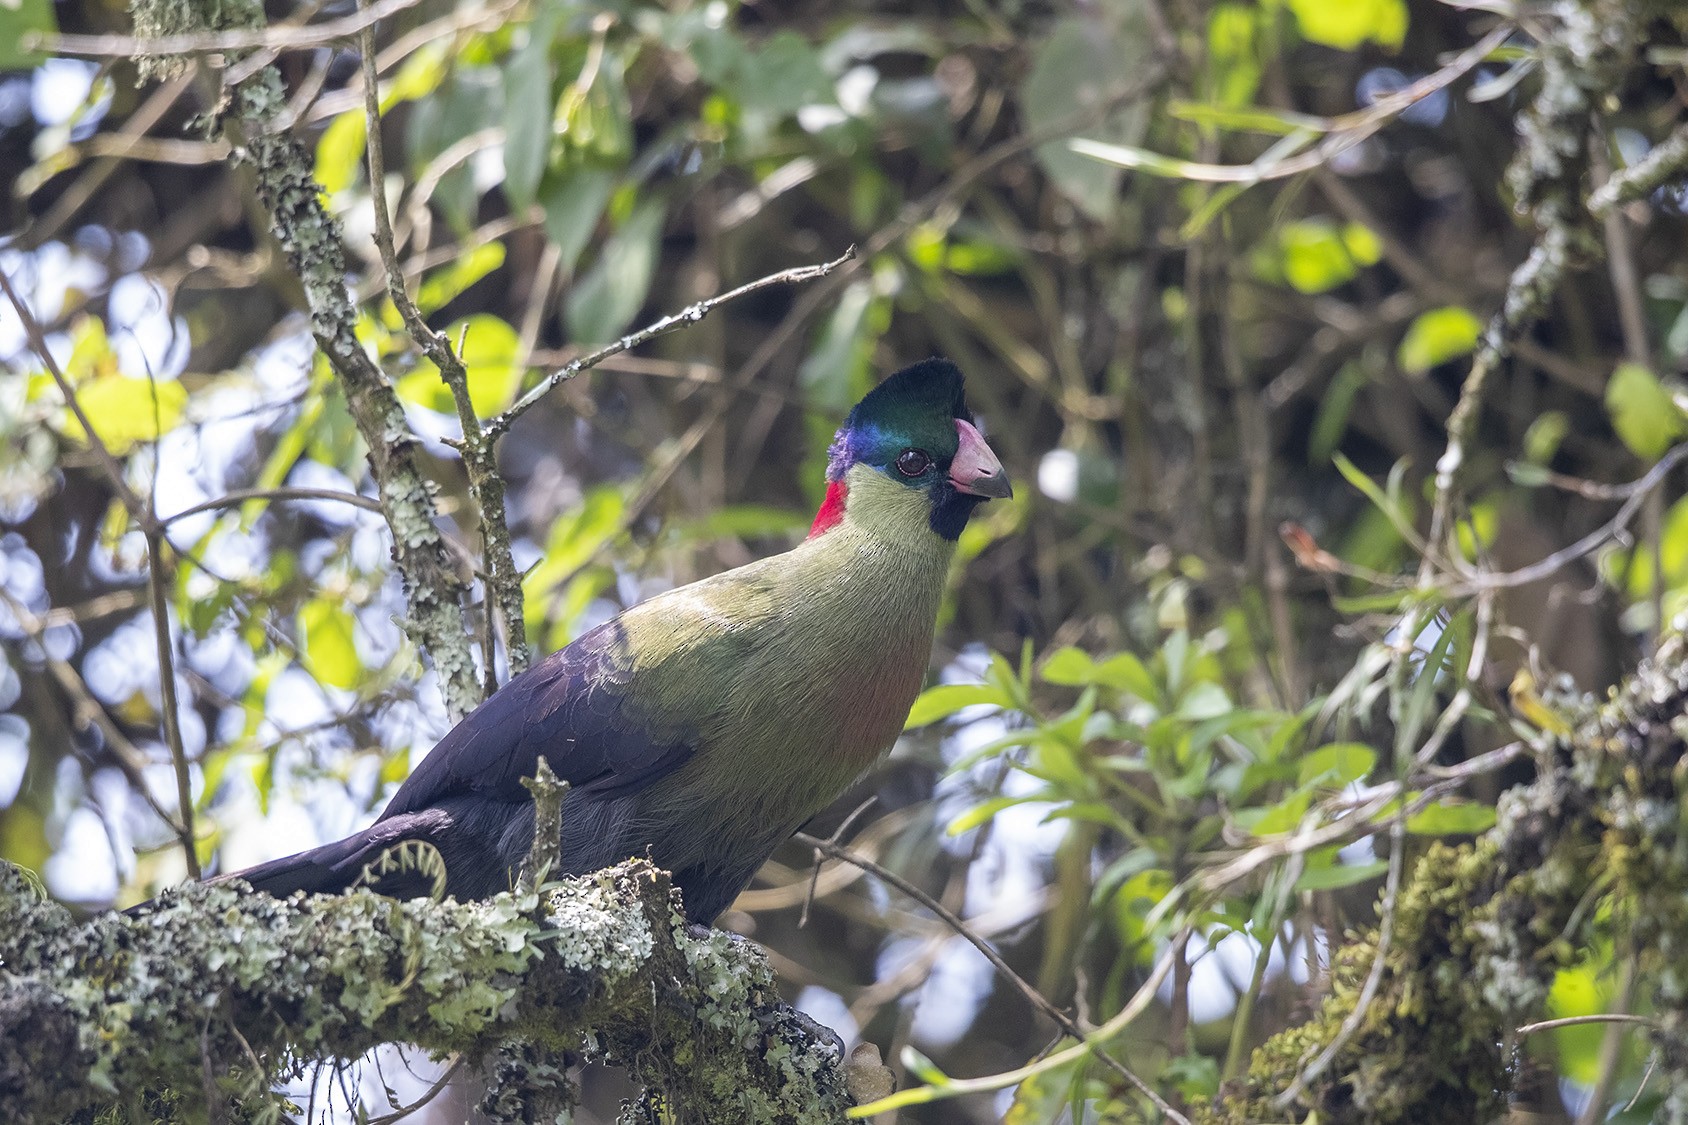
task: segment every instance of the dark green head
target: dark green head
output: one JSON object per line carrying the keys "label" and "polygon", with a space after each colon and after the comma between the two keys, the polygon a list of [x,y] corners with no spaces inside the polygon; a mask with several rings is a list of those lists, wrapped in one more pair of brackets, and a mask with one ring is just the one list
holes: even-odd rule
{"label": "dark green head", "polygon": [[966,404],[962,373],[952,362],[934,357],[899,370],[870,392],[853,408],[829,449],[828,479],[835,485],[816,523],[817,532],[837,521],[845,501],[842,484],[850,468],[859,464],[870,466],[902,485],[926,492],[931,506],[930,523],[933,531],[951,541],[958,537],[974,507],[985,498],[1011,496],[1008,476],[974,425]]}

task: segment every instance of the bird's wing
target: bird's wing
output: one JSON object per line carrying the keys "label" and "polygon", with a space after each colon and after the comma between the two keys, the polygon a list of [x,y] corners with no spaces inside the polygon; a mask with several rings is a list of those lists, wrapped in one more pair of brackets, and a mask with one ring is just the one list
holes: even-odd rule
{"label": "bird's wing", "polygon": [[621,618],[594,629],[509,682],[444,736],[405,782],[383,812],[380,821],[427,808],[451,797],[470,794],[513,803],[528,799],[520,779],[534,775],[541,754],[557,775],[576,790],[601,796],[638,790],[679,767],[696,751],[684,733],[650,723],[636,697],[634,665]]}

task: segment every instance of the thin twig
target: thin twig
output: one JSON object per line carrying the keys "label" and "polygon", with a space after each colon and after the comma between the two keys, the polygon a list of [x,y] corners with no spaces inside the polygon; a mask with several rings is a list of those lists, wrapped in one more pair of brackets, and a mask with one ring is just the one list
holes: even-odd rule
{"label": "thin twig", "polygon": [[1688,443],[1671,448],[1644,476],[1624,488],[1628,498],[1612,519],[1570,545],[1534,563],[1511,572],[1481,574],[1451,589],[1450,594],[1457,597],[1489,590],[1521,586],[1549,577],[1569,563],[1594,551],[1609,542],[1621,539],[1627,526],[1654,490],[1688,455]]}
{"label": "thin twig", "polygon": [[[793,840],[831,858],[849,863],[875,876],[921,904],[939,918],[959,936],[965,939],[987,959],[1003,979],[1014,986],[1031,1005],[1051,1019],[1066,1033],[1082,1044],[1087,1041],[1086,1031],[1007,964],[991,943],[974,933],[965,921],[918,887],[891,870],[832,841],[797,832]],[[1190,1125],[1189,1119],[1172,1107],[1148,1084],[1117,1059],[1105,1052],[1097,1052],[1096,1057],[1128,1083],[1151,1100],[1166,1117],[1183,1125]]]}
{"label": "thin twig", "polygon": [[[396,252],[386,196],[378,76],[376,72],[374,24],[370,23],[360,31],[365,103],[367,148],[375,226],[375,239],[387,277],[389,294],[412,338],[435,365],[454,400],[462,432],[462,453],[471,496],[479,511],[485,567],[488,645],[494,628],[489,608],[496,605],[504,626],[510,673],[516,676],[528,666],[530,655],[525,633],[525,612],[521,576],[514,564],[508,526],[504,481],[496,466],[496,432],[484,430],[472,403],[465,364],[444,335],[433,330],[410,298]],[[483,695],[490,695],[497,687],[495,662],[487,660],[483,669]]]}
{"label": "thin twig", "polygon": [[428,1104],[441,1092],[446,1088],[462,1067],[464,1058],[460,1055],[454,1055],[450,1064],[435,1082],[416,1101],[389,1114],[369,1119],[365,1125],[395,1125]]}
{"label": "thin twig", "polygon": [[1350,1011],[1333,1037],[1317,1057],[1297,1074],[1289,1086],[1272,1101],[1280,1110],[1291,1106],[1305,1090],[1306,1084],[1317,1079],[1354,1036],[1365,1019],[1382,981],[1393,936],[1394,920],[1404,860],[1405,817],[1396,820],[1391,835],[1391,849],[1389,871],[1381,906],[1380,924],[1372,965],[1365,982]]}
{"label": "thin twig", "polygon": [[747,283],[720,295],[701,301],[585,355],[550,374],[518,399],[510,408],[488,420],[485,432],[496,437],[507,431],[512,423],[557,386],[592,368],[605,359],[643,344],[656,337],[703,320],[715,308],[756,291],[778,285],[803,283],[825,277],[856,257],[856,248],[852,245],[839,257],[829,262],[782,270]]}
{"label": "thin twig", "polygon": [[378,501],[360,494],[338,490],[297,487],[280,487],[268,489],[247,489],[235,490],[218,497],[192,506],[161,519],[161,525],[166,526],[195,515],[236,506],[252,501],[327,501],[340,502],[379,514],[382,510]]}
{"label": "thin twig", "polygon": [[181,734],[174,679],[173,647],[170,636],[167,593],[164,588],[163,559],[164,528],[149,501],[141,497],[128,482],[121,463],[106,445],[80,403],[75,388],[58,365],[46,341],[44,331],[5,273],[0,271],[0,284],[24,327],[27,339],[60,391],[66,405],[79,424],[91,450],[129,517],[140,527],[147,542],[149,597],[155,628],[159,666],[163,731],[175,772],[178,800],[177,818],[169,820],[183,848],[190,877],[197,880],[202,876],[197,853],[190,771]]}
{"label": "thin twig", "polygon": [[197,33],[155,37],[26,33],[20,38],[23,50],[64,55],[123,58],[187,55],[267,49],[274,50],[316,48],[356,34],[384,18],[416,6],[421,0],[380,0],[355,14],[309,26]]}

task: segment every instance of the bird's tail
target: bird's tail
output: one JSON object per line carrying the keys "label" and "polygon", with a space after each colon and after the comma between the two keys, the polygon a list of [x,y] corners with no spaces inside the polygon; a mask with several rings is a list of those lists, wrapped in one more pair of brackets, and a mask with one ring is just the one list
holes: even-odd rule
{"label": "bird's tail", "polygon": [[[400,898],[425,896],[442,897],[445,891],[445,867],[438,851],[432,844],[405,831],[418,827],[410,822],[428,818],[411,816],[379,823],[345,839],[217,877],[214,882],[237,879],[268,895],[284,898],[298,891],[308,894],[338,894],[363,885],[380,893]],[[150,905],[148,901],[124,911],[130,915]]]}

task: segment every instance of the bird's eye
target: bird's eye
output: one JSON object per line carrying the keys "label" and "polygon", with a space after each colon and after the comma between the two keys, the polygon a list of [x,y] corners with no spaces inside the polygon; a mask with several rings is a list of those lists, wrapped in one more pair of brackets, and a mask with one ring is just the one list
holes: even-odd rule
{"label": "bird's eye", "polygon": [[932,463],[931,457],[923,451],[916,449],[907,449],[902,452],[895,461],[896,467],[901,474],[908,477],[918,477],[927,471]]}

